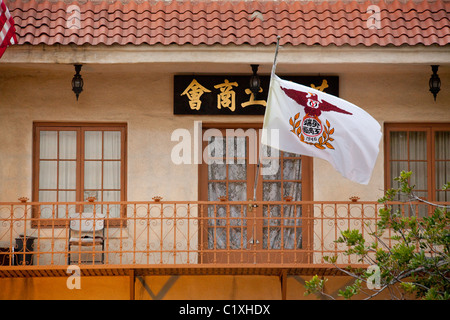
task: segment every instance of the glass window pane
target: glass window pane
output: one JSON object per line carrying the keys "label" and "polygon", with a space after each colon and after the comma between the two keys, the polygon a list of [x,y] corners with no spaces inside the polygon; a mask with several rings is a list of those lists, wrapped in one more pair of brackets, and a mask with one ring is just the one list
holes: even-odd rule
{"label": "glass window pane", "polygon": [[76,161],[59,161],[59,181],[58,185],[60,189],[76,189]]}
{"label": "glass window pane", "polygon": [[40,131],[40,143],[39,147],[40,153],[40,159],[57,159],[57,131]]}
{"label": "glass window pane", "polygon": [[61,202],[75,202],[76,200],[76,191],[58,191],[58,200]]}
{"label": "glass window pane", "polygon": [[232,180],[245,180],[247,176],[247,165],[245,164],[229,164],[228,169],[229,167],[229,179]]}
{"label": "glass window pane", "polygon": [[[55,191],[39,191],[39,202],[56,202],[57,198],[57,192]],[[52,218],[56,217],[54,216],[56,209],[53,205],[43,205],[39,206],[40,213],[40,217],[43,218]]]}
{"label": "glass window pane", "polygon": [[[88,201],[87,199],[91,197],[95,197],[96,201],[102,201],[102,192],[98,190],[92,190],[88,191],[85,191],[83,195],[83,201]],[[86,212],[94,212],[94,206],[97,213],[101,211],[101,207],[98,205],[93,204],[83,205],[83,211]]]}
{"label": "glass window pane", "polygon": [[[107,217],[116,218],[120,217],[120,205],[106,204],[104,205],[103,206],[103,213],[108,215],[107,216]],[[103,201],[105,202],[109,202],[109,201],[113,202],[120,201],[121,199],[121,195],[120,191],[104,191],[103,194]]]}
{"label": "glass window pane", "polygon": [[224,164],[220,164],[212,163],[208,165],[208,179],[211,180],[225,180],[226,178],[226,165]]}
{"label": "glass window pane", "polygon": [[209,136],[208,139],[207,154],[207,158],[211,157],[216,158],[223,159],[225,156],[225,141],[226,141],[223,137],[213,136]]}
{"label": "glass window pane", "polygon": [[406,160],[408,159],[408,155],[407,150],[408,152],[407,139],[407,132],[399,131],[397,132],[391,132],[390,135],[390,146],[391,160]]}
{"label": "glass window pane", "polygon": [[103,178],[103,188],[106,189],[120,189],[120,172],[121,162],[119,161],[107,161],[103,162],[104,171]]}
{"label": "glass window pane", "polygon": [[435,139],[435,156],[437,160],[450,160],[450,131],[442,131],[440,132],[436,132]]}
{"label": "glass window pane", "polygon": [[410,160],[426,160],[427,156],[427,145],[426,132],[410,132],[409,141],[409,149],[410,147],[409,154]]}
{"label": "glass window pane", "polygon": [[265,145],[261,145],[262,147],[261,165],[263,169],[262,170],[262,178],[265,180],[281,180],[281,168],[280,151],[274,148],[268,147]]}
{"label": "glass window pane", "polygon": [[86,131],[85,134],[85,159],[102,159],[102,131]]}
{"label": "glass window pane", "polygon": [[295,182],[284,182],[283,185],[283,197],[288,197],[288,196],[293,198],[293,201],[301,201],[301,193],[302,195],[301,183]]}
{"label": "glass window pane", "polygon": [[227,137],[227,154],[228,164],[231,160],[232,163],[234,158],[241,158],[241,159],[246,157],[247,143],[247,141],[245,137]]}
{"label": "glass window pane", "polygon": [[281,182],[264,182],[263,185],[263,201],[281,201]]}
{"label": "glass window pane", "polygon": [[[74,191],[59,191],[58,194],[58,201],[61,202],[75,202],[76,200],[76,192]],[[61,218],[69,217],[69,214],[73,213],[77,210],[75,205],[59,205],[58,208],[58,217]]]}
{"label": "glass window pane", "polygon": [[448,191],[437,191],[436,194],[436,201],[439,201],[446,202],[450,201],[450,192]]}
{"label": "glass window pane", "polygon": [[393,180],[395,179],[393,178],[399,177],[402,170],[403,171],[407,171],[409,170],[407,161],[392,161],[390,164],[390,169],[391,177],[390,186],[391,188],[395,188],[398,187],[398,182]]}
{"label": "glass window pane", "polygon": [[85,168],[84,177],[84,188],[87,189],[101,189],[102,177],[102,162],[100,161],[85,161],[84,163],[85,165],[84,170]]}
{"label": "glass window pane", "polygon": [[286,180],[301,180],[301,160],[299,159],[286,159],[284,160],[283,161],[283,178]]}
{"label": "glass window pane", "polygon": [[416,190],[426,190],[427,188],[427,163],[425,162],[410,162],[410,171],[412,171],[412,175],[410,181],[410,182],[413,187],[414,185]]}
{"label": "glass window pane", "polygon": [[262,159],[261,161],[261,165],[263,169],[262,172],[262,178],[265,180],[280,180],[281,178],[281,170],[280,159],[272,158],[270,159]]}
{"label": "glass window pane", "polygon": [[208,201],[218,201],[219,199],[219,197],[225,196],[227,195],[226,184],[224,183],[220,183],[214,182],[208,184]]}
{"label": "glass window pane", "polygon": [[450,161],[437,161],[435,166],[436,174],[435,172],[436,180],[436,189],[442,189],[442,188],[446,183],[450,181]]}
{"label": "glass window pane", "polygon": [[121,132],[119,131],[105,131],[104,134],[104,159],[121,159]]}
{"label": "glass window pane", "polygon": [[55,191],[39,191],[39,202],[56,202],[57,198],[57,192]]}
{"label": "glass window pane", "polygon": [[281,247],[281,228],[279,227],[272,227],[270,228],[264,228],[263,231],[263,248],[266,249],[280,249]]}
{"label": "glass window pane", "polygon": [[90,191],[85,191],[83,195],[83,201],[88,201],[86,200],[90,197],[96,197],[94,198],[98,201],[102,201],[102,195],[101,191],[97,190],[88,190]]}
{"label": "glass window pane", "polygon": [[40,161],[39,176],[39,189],[56,189],[57,187],[57,161]]}
{"label": "glass window pane", "polygon": [[230,233],[229,237],[230,241],[230,249],[243,249],[247,248],[247,231],[246,229],[236,228],[230,228]]}
{"label": "glass window pane", "polygon": [[59,134],[59,158],[62,159],[76,159],[77,157],[77,132],[75,131],[60,131]]}
{"label": "glass window pane", "polygon": [[246,183],[241,183],[237,182],[239,183],[229,183],[229,193],[228,200],[231,201],[246,201],[247,199],[247,192]]}

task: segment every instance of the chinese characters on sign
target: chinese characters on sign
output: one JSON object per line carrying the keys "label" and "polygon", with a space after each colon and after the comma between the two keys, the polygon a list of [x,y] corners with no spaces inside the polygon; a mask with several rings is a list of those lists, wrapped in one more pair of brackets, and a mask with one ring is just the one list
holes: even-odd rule
{"label": "chinese characters on sign", "polygon": [[189,105],[191,109],[195,110],[199,110],[201,106],[201,101],[200,99],[202,95],[206,92],[212,92],[202,86],[194,79],[181,95],[187,95],[187,96],[189,100]]}
{"label": "chinese characters on sign", "polygon": [[[256,96],[249,88],[249,76],[174,76],[174,114],[217,115],[264,115],[268,92],[270,76],[260,76],[261,86]],[[297,76],[293,77],[285,77],[285,79],[310,86],[316,89],[338,96],[338,77],[334,76]]]}
{"label": "chinese characters on sign", "polygon": [[217,108],[221,110],[221,107],[228,108],[232,111],[234,112],[235,110],[235,92],[232,87],[234,86],[238,86],[237,82],[230,83],[226,78],[225,82],[221,84],[215,85],[214,88],[219,89],[221,93],[217,95]]}

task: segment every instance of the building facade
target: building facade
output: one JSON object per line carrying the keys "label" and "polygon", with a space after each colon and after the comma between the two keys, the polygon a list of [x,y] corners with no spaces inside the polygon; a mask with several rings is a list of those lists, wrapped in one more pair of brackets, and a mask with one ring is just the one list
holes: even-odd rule
{"label": "building facade", "polygon": [[[450,96],[449,3],[444,1],[317,2],[283,1],[181,1],[105,2],[67,3],[63,1],[14,1],[5,1],[15,21],[19,44],[9,47],[0,61],[0,220],[0,247],[6,260],[1,267],[0,298],[72,298],[207,299],[303,299],[304,282],[316,273],[331,276],[329,294],[352,281],[325,263],[322,257],[343,251],[334,242],[342,230],[361,227],[365,221],[376,221],[379,199],[403,170],[411,170],[418,195],[429,201],[449,202],[449,192],[440,188],[450,177]],[[262,167],[275,166],[275,171],[256,177],[261,132],[277,36],[281,37],[276,74],[330,92],[364,109],[382,125],[383,134],[379,153],[369,185],[361,185],[345,179],[326,161],[294,154],[262,150]],[[73,220],[82,223],[81,212],[90,213],[91,230],[103,232],[102,244],[88,245],[81,254],[81,241],[70,243]],[[30,266],[15,265],[21,255],[16,238],[23,235],[34,242]],[[69,290],[66,284],[67,266],[81,264],[82,290]],[[429,84],[433,65],[439,65],[440,90],[434,99]],[[76,98],[71,83],[75,73],[74,65],[81,65],[83,90]],[[252,92],[249,85],[255,64],[262,85],[258,92]],[[413,214],[428,215],[426,206],[418,206]],[[340,264],[356,263],[346,257],[341,257]]]}

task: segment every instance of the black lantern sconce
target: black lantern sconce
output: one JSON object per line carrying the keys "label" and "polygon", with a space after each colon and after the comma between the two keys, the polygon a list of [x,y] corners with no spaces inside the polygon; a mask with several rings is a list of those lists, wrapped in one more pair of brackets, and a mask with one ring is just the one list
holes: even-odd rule
{"label": "black lantern sconce", "polygon": [[436,101],[436,97],[438,93],[440,90],[441,82],[439,77],[437,73],[439,65],[433,65],[431,66],[433,74],[431,76],[429,82],[429,89],[432,94],[433,94],[434,98],[435,102]]}
{"label": "black lantern sconce", "polygon": [[82,65],[77,64],[73,66],[75,66],[75,70],[76,74],[74,76],[72,80],[72,89],[76,96],[77,101],[80,94],[83,90],[83,85],[84,83],[82,78],[80,74],[81,69]]}
{"label": "black lantern sconce", "polygon": [[257,74],[258,69],[259,65],[253,64],[251,66],[253,73],[250,79],[250,89],[252,93],[256,96],[260,89],[261,84],[259,76]]}

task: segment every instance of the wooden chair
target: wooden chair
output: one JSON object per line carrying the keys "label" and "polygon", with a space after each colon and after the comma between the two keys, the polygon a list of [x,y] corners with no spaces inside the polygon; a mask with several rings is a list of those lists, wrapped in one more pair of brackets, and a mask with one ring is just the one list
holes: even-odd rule
{"label": "wooden chair", "polygon": [[[95,248],[101,246],[101,263],[104,263],[104,216],[103,214],[88,212],[80,213],[74,213],[69,215],[70,219],[68,246],[68,264],[71,265],[71,255],[72,247],[78,247],[73,254],[78,254],[77,264],[90,263],[89,257],[96,257],[98,254]],[[88,253],[83,253],[81,248],[91,248]],[[81,259],[82,255],[86,257],[85,259]],[[95,264],[96,260],[95,259],[91,262]]]}

